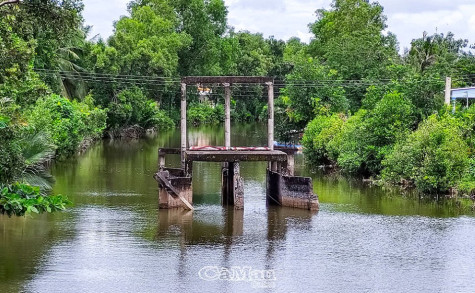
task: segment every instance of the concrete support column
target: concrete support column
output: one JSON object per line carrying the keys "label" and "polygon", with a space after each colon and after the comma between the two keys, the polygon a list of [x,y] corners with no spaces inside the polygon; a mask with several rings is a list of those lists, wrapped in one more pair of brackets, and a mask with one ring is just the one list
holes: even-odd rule
{"label": "concrete support column", "polygon": [[230,112],[231,104],[231,93],[230,84],[228,83],[223,83],[224,88],[225,92],[225,146],[228,150],[231,146],[231,116]]}
{"label": "concrete support column", "polygon": [[165,154],[164,154],[159,151],[158,155],[159,157],[159,162],[158,171],[164,170],[163,169],[165,166]]}
{"label": "concrete support column", "polygon": [[445,103],[446,105],[450,105],[451,99],[451,85],[452,81],[451,77],[446,77],[445,97]]}
{"label": "concrete support column", "polygon": [[185,159],[185,163],[184,174],[185,177],[192,177],[193,167],[193,162]]}
{"label": "concrete support column", "polygon": [[272,150],[274,150],[274,89],[273,82],[269,82],[265,84],[268,86],[268,147]]}
{"label": "concrete support column", "polygon": [[223,165],[222,174],[222,201],[223,205],[230,206],[234,206],[235,209],[244,209],[244,191],[243,180],[240,174],[240,169],[239,162],[229,162]]}
{"label": "concrete support column", "polygon": [[183,170],[185,167],[185,153],[187,146],[187,116],[186,114],[187,110],[186,95],[186,90],[187,86],[186,83],[181,83],[181,166]]}
{"label": "concrete support column", "polygon": [[295,159],[294,154],[287,154],[287,172],[289,176],[294,176],[295,172]]}

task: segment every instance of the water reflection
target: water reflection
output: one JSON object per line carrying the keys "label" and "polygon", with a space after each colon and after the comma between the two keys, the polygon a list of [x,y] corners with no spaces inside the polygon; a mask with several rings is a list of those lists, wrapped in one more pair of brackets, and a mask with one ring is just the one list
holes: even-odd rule
{"label": "water reflection", "polygon": [[[318,214],[303,210],[265,206],[265,163],[243,163],[241,171],[245,185],[245,210],[239,211],[222,207],[220,197],[220,164],[198,163],[194,165],[194,211],[158,210],[158,187],[151,175],[157,170],[157,147],[179,147],[179,133],[172,131],[147,140],[133,141],[107,141],[98,144],[81,157],[56,164],[52,171],[57,180],[53,192],[69,195],[75,206],[66,213],[11,219],[0,216],[0,280],[2,292],[125,292],[309,292],[317,289],[323,292],[386,292],[403,291],[426,292],[454,291],[467,292],[474,288],[475,252],[471,249],[475,242],[475,220],[471,215],[463,216],[456,206],[415,199],[379,188],[370,188],[353,181],[333,179],[310,173],[303,165],[301,157],[297,158],[297,173],[314,177],[314,187],[322,204]],[[269,288],[257,288],[250,282],[204,281],[197,275],[203,266],[231,267],[235,266],[274,270],[276,274],[275,283],[265,283]],[[246,126],[233,125],[233,145],[266,145],[265,124]],[[210,127],[190,130],[190,139],[218,145],[223,143],[222,131]],[[169,157],[166,164],[179,164],[179,157]]]}
{"label": "water reflection", "polygon": [[[227,243],[232,243],[232,240],[244,235],[244,223],[245,221],[244,210],[238,210],[222,207],[218,215],[213,215],[213,218],[199,210],[195,220],[193,211],[175,209],[158,211],[157,231],[154,237],[155,241],[163,241],[171,239],[178,239],[178,243],[193,245],[204,244]],[[269,241],[284,240],[286,235],[289,223],[298,224],[299,229],[306,230],[311,228],[312,217],[317,213],[311,211],[288,208],[283,208],[268,206],[266,213],[267,213],[266,226],[267,230],[266,234]],[[263,223],[255,223],[261,227]]]}

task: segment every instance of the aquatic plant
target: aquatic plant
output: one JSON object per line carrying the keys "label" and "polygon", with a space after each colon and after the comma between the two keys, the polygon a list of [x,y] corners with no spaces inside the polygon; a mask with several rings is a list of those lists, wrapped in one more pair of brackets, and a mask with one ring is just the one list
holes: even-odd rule
{"label": "aquatic plant", "polygon": [[32,212],[37,213],[52,212],[65,210],[70,203],[66,196],[60,195],[42,196],[39,187],[35,187],[27,184],[15,183],[7,186],[1,186],[0,191],[0,214],[7,214],[9,217],[14,216],[23,216]]}

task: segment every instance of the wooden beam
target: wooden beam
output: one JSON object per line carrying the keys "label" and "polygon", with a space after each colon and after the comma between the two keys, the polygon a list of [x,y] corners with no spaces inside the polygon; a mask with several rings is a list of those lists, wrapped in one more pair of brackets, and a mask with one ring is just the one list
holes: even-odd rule
{"label": "wooden beam", "polygon": [[177,155],[181,154],[181,149],[179,148],[159,148],[159,155]]}
{"label": "wooden beam", "polygon": [[245,83],[264,84],[268,82],[273,82],[273,78],[268,77],[256,76],[191,76],[187,77],[183,77],[181,80],[182,83],[189,84],[211,84],[215,83],[217,84],[228,83],[232,84],[237,83]]}
{"label": "wooden beam", "polygon": [[231,93],[230,84],[228,83],[223,83],[224,88],[225,92],[225,146],[228,150],[231,146],[231,116],[230,112],[231,104]]}
{"label": "wooden beam", "polygon": [[178,197],[183,203],[184,204],[186,209],[190,210],[194,210],[193,206],[180,194],[179,193]]}

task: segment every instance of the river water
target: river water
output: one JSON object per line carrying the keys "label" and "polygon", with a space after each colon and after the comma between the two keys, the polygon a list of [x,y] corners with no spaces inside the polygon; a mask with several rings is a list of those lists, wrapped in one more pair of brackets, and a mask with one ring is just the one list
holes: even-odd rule
{"label": "river water", "polygon": [[[158,210],[158,187],[152,176],[157,168],[157,147],[179,147],[179,131],[171,131],[140,141],[105,141],[93,146],[85,155],[55,164],[51,171],[56,179],[53,192],[67,194],[74,204],[67,212],[21,218],[0,217],[0,292],[343,292],[475,292],[475,219],[472,214],[461,214],[455,204],[426,201],[376,187],[362,186],[356,182],[311,174],[304,166],[302,156],[297,157],[297,173],[314,177],[314,191],[320,196],[321,210],[317,213],[285,208],[265,207],[265,163],[246,163],[240,166],[245,185],[245,209],[241,212],[223,208],[220,204],[220,165],[210,163],[194,163],[194,212]],[[234,125],[232,141],[235,146],[266,145],[265,125]],[[189,137],[193,145],[223,145],[223,130],[218,127],[190,128]],[[179,165],[179,158],[169,158],[166,164]]]}

